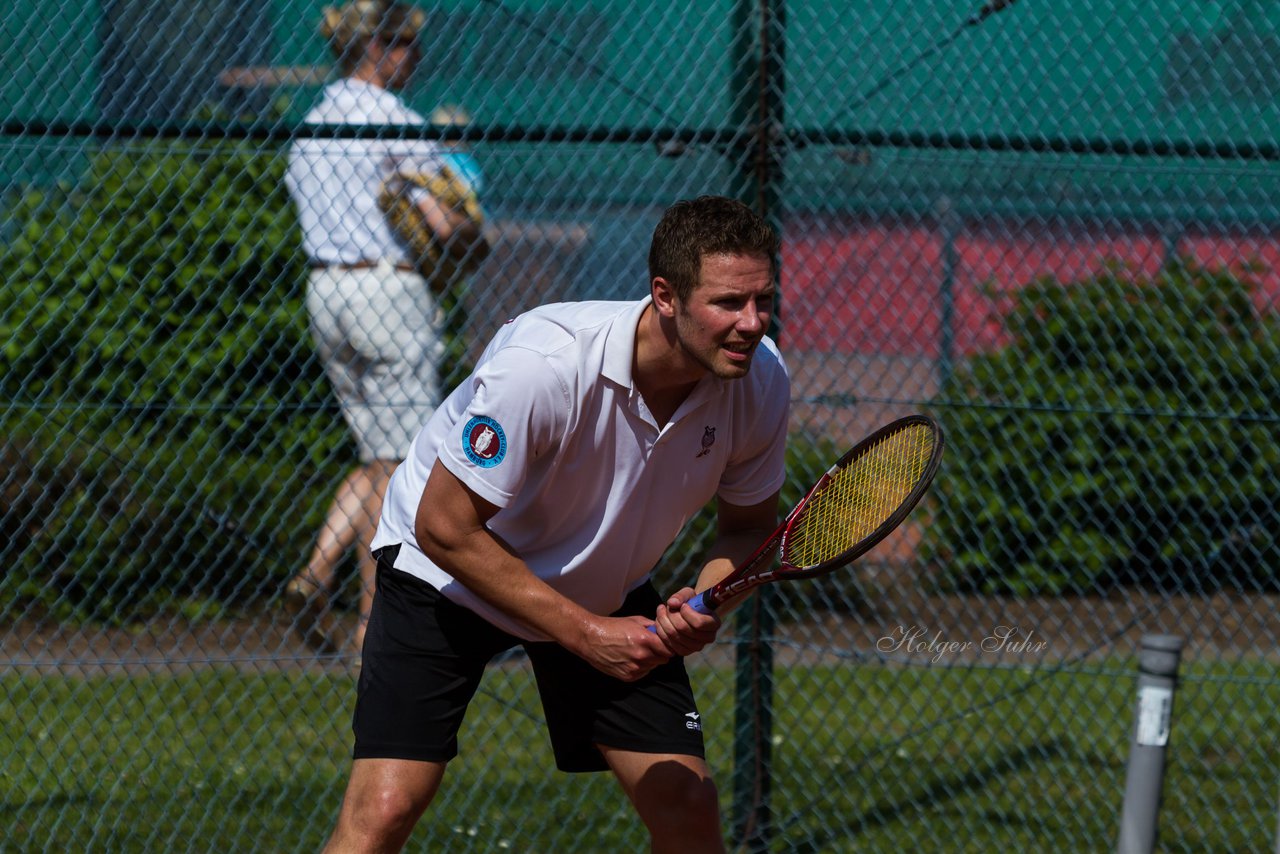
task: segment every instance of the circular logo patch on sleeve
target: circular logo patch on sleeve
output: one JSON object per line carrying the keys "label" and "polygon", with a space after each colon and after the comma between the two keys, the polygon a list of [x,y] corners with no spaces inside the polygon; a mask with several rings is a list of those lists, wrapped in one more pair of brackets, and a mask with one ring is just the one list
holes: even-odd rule
{"label": "circular logo patch on sleeve", "polygon": [[491,468],[498,465],[504,459],[507,449],[506,437],[502,427],[497,421],[486,416],[476,416],[466,423],[462,435],[462,444],[465,455],[474,464],[483,468]]}

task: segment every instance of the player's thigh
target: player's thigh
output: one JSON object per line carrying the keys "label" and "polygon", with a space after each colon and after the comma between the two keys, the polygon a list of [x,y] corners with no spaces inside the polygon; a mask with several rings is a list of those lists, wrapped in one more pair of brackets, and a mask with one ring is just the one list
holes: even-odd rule
{"label": "player's thigh", "polygon": [[[598,745],[644,754],[705,756],[703,724],[683,661],[677,657],[659,666],[636,682],[623,682],[597,671],[583,660],[555,643],[526,643],[526,648],[536,677],[557,767],[566,773],[608,770]],[[651,585],[641,585],[612,616],[653,613],[661,599]]]}
{"label": "player's thigh", "polygon": [[705,836],[704,842],[712,844],[720,839],[720,816],[718,791],[707,762],[700,757],[684,754],[657,754],[614,748],[603,744],[598,746],[607,764],[646,825],[656,833],[666,830],[677,831],[690,841]]}
{"label": "player's thigh", "polygon": [[660,754],[628,750],[604,745],[597,746],[613,774],[628,793],[639,791],[649,784],[661,781],[673,782],[682,787],[690,785],[700,788],[705,784],[715,785],[707,760],[687,754]]}
{"label": "player's thigh", "polygon": [[451,602],[428,583],[394,567],[399,545],[380,549],[377,555],[376,589],[365,637],[353,721],[355,759],[402,760],[444,764],[458,754],[458,731],[490,658],[517,641],[470,611]]}

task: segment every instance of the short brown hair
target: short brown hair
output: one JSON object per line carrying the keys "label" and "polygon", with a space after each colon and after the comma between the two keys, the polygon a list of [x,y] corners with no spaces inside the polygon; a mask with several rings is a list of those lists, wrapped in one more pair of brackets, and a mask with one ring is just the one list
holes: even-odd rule
{"label": "short brown hair", "polygon": [[776,275],[780,242],[777,232],[761,217],[741,202],[724,196],[704,195],[691,200],[679,200],[664,213],[653,234],[648,259],[650,281],[660,277],[669,282],[678,298],[686,301],[698,283],[702,260],[705,256],[713,254],[757,255],[769,258],[772,272]]}

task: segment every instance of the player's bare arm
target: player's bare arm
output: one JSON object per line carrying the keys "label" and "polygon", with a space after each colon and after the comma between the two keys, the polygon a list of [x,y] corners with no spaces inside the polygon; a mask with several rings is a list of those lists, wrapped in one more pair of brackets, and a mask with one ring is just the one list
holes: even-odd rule
{"label": "player's bare arm", "polygon": [[718,536],[709,549],[707,561],[700,573],[695,588],[684,588],[673,593],[659,609],[655,619],[657,633],[675,655],[687,656],[699,651],[714,641],[722,622],[721,618],[740,602],[746,595],[730,600],[718,608],[717,615],[705,615],[684,604],[696,594],[708,588],[731,573],[737,565],[746,560],[777,526],[779,493],[775,493],[766,500],[754,505],[735,505],[722,501],[718,503]]}
{"label": "player's bare arm", "polygon": [[431,194],[425,194],[417,204],[437,240],[450,254],[460,258],[484,244],[484,236],[481,226],[459,209],[450,208]]}
{"label": "player's bare arm", "polygon": [[647,629],[651,622],[641,617],[612,618],[596,615],[566,598],[536,576],[513,550],[485,525],[499,509],[473,492],[438,461],[431,473],[414,518],[417,539],[425,554],[479,597],[514,618],[542,632],[601,671],[624,681],[636,680],[672,656],[666,645]]}

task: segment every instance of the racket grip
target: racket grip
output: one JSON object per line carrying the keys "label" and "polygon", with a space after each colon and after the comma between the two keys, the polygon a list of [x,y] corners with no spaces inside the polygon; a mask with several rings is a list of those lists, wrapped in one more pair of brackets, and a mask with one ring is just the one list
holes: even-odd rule
{"label": "racket grip", "polygon": [[[705,615],[711,615],[715,612],[704,602],[704,593],[699,593],[685,602],[686,604],[698,612]],[[652,625],[648,627],[650,632],[656,633],[656,627]]]}
{"label": "racket grip", "polygon": [[685,603],[701,614],[710,615],[714,613],[712,608],[705,603],[704,597],[704,593],[699,593]]}

